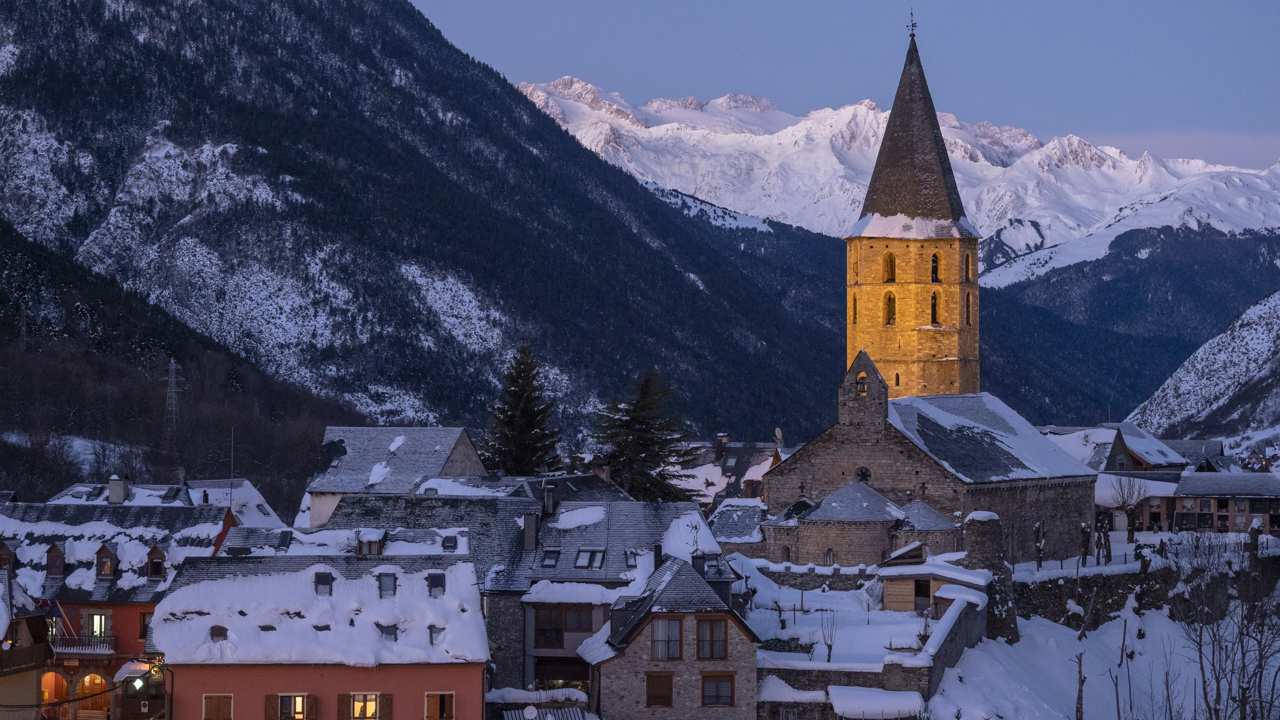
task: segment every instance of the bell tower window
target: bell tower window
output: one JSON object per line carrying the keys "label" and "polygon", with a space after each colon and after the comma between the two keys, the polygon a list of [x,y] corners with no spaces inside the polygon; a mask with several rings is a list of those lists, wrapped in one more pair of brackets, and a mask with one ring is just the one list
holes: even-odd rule
{"label": "bell tower window", "polygon": [[940,262],[938,254],[934,254],[931,258],[930,274],[931,282],[933,283],[937,283],[941,282],[940,277]]}
{"label": "bell tower window", "polygon": [[896,282],[896,263],[895,256],[891,253],[886,253],[884,257],[884,283],[891,283]]}
{"label": "bell tower window", "polygon": [[966,253],[963,258],[963,281],[968,283],[971,279],[971,260],[970,255]]}
{"label": "bell tower window", "polygon": [[901,386],[900,385],[900,374],[895,372],[894,377],[894,383],[895,387]]}
{"label": "bell tower window", "polygon": [[884,325],[889,326],[895,325],[896,320],[896,299],[892,293],[887,293],[885,297],[884,306]]}
{"label": "bell tower window", "polygon": [[851,323],[856,325],[857,321],[857,313],[858,309],[857,304],[857,299],[855,296],[851,301],[850,314],[851,312]]}
{"label": "bell tower window", "polygon": [[939,325],[939,297],[936,292],[931,294],[930,305],[930,323],[933,325]]}
{"label": "bell tower window", "polygon": [[855,394],[859,397],[865,397],[868,393],[868,383],[867,374],[864,372],[860,372],[855,380]]}
{"label": "bell tower window", "polygon": [[965,294],[965,305],[964,312],[966,325],[972,325],[972,317],[971,294]]}

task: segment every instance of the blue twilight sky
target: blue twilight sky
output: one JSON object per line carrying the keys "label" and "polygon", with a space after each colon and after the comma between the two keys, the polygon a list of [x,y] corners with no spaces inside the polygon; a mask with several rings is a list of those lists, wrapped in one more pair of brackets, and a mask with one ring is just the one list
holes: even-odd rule
{"label": "blue twilight sky", "polygon": [[[969,121],[985,120],[1024,127],[1043,138],[1071,132],[1136,153],[1148,148],[1160,156],[1190,156],[1260,168],[1280,159],[1280,0],[915,0],[919,41],[936,106]],[[412,0],[453,43],[502,72],[511,82],[545,81],[571,73],[639,104],[653,97],[694,95],[705,100],[732,91],[768,96],[782,109],[799,115],[815,107],[843,105],[868,97],[888,107],[904,55],[908,1],[886,0]]]}

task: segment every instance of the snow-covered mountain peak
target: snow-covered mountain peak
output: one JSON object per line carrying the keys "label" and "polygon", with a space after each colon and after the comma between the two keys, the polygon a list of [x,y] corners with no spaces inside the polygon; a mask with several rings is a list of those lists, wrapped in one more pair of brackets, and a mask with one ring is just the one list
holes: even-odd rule
{"label": "snow-covered mountain peak", "polygon": [[774,103],[766,97],[737,93],[730,93],[707,102],[707,106],[721,111],[742,110],[753,112],[769,112],[777,109]]}
{"label": "snow-covered mountain peak", "polygon": [[650,100],[643,105],[643,109],[656,114],[661,114],[676,110],[684,110],[703,111],[707,105],[694,96],[688,96],[683,98],[655,98]]}

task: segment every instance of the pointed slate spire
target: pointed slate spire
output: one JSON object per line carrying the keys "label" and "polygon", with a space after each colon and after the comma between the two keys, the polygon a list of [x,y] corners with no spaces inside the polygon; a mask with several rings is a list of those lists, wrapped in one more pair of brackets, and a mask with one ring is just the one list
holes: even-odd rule
{"label": "pointed slate spire", "polygon": [[[913,31],[904,66],[863,206],[860,226],[865,230],[868,216],[930,219],[941,222],[929,224],[950,231],[934,237],[973,235],[972,227],[967,222],[921,62]],[[918,228],[903,235],[893,234],[888,237],[927,237]],[[882,224],[878,234],[885,232]]]}

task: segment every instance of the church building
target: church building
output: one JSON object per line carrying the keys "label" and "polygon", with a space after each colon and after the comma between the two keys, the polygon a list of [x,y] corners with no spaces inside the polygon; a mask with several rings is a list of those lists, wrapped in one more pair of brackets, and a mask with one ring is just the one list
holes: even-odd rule
{"label": "church building", "polygon": [[776,562],[830,565],[878,563],[906,545],[921,541],[939,553],[965,546],[959,522],[972,511],[993,511],[1003,520],[1004,556],[1013,561],[1033,559],[1038,545],[1047,559],[1078,554],[1081,524],[1092,524],[1094,472],[1055,445],[1015,411],[979,387],[977,233],[966,218],[913,35],[859,221],[847,243],[847,374],[838,391],[838,422],[765,473],[761,482],[763,507],[749,552]]}

